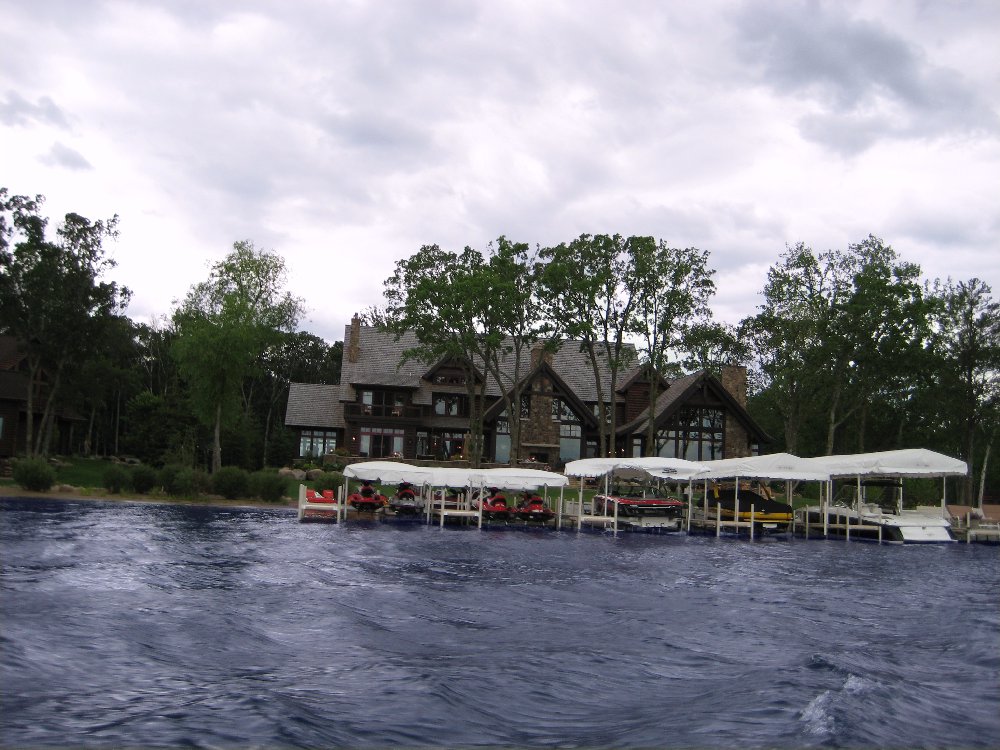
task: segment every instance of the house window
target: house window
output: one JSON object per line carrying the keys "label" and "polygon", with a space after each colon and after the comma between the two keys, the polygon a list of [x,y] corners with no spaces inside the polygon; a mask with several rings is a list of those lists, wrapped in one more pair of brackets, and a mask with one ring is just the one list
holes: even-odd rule
{"label": "house window", "polygon": [[494,460],[498,463],[508,463],[510,459],[511,446],[510,425],[508,419],[498,419],[495,428],[495,443]]}
{"label": "house window", "polygon": [[331,453],[336,449],[337,445],[336,432],[332,431],[310,430],[302,430],[300,434],[300,441],[299,456],[303,458],[318,457]]}
{"label": "house window", "polygon": [[560,459],[563,463],[581,458],[582,433],[582,427],[578,424],[564,423],[560,425]]}
{"label": "house window", "polygon": [[428,432],[424,431],[418,431],[416,434],[416,454],[418,458],[425,458],[430,456],[430,441]]}
{"label": "house window", "polygon": [[404,430],[390,427],[368,426],[363,426],[360,431],[359,440],[359,454],[373,458],[393,456],[395,454],[402,455],[404,444]]}
{"label": "house window", "polygon": [[362,406],[362,413],[368,416],[387,417],[398,417],[403,416],[406,399],[406,394],[401,392],[368,390],[360,392],[360,402]]}
{"label": "house window", "polygon": [[469,417],[468,396],[460,394],[451,394],[435,393],[433,396],[434,414],[441,416]]}
{"label": "house window", "polygon": [[450,458],[460,456],[463,452],[464,445],[466,437],[466,433],[460,432],[442,432],[434,434],[435,453],[444,457]]}
{"label": "house window", "polygon": [[704,407],[688,407],[681,410],[671,424],[657,433],[657,450],[659,456],[681,458],[693,461],[715,460],[723,457],[724,439],[723,421],[725,413],[721,410]]}

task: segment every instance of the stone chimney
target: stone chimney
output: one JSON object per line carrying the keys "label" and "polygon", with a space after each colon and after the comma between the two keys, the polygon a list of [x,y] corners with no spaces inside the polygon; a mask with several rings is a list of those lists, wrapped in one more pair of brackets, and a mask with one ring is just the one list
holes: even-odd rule
{"label": "stone chimney", "polygon": [[552,367],[554,359],[552,352],[545,348],[546,342],[540,341],[535,343],[531,350],[531,368],[534,369],[543,361]]}
{"label": "stone chimney", "polygon": [[347,362],[356,363],[359,357],[360,329],[360,318],[356,312],[351,320],[351,326],[346,350]]}
{"label": "stone chimney", "polygon": [[723,365],[721,369],[720,381],[722,385],[731,396],[745,409],[747,405],[747,372],[745,367],[733,365]]}

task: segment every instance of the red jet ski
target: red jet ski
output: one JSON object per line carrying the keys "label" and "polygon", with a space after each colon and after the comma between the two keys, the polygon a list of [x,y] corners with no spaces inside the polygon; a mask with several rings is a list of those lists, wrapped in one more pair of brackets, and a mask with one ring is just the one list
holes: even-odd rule
{"label": "red jet ski", "polygon": [[496,488],[491,488],[489,497],[483,502],[482,509],[483,517],[489,520],[500,520],[505,521],[510,519],[511,514],[511,510],[504,495]]}
{"label": "red jet ski", "polygon": [[370,482],[364,480],[362,485],[353,493],[348,497],[347,501],[357,512],[373,513],[385,506],[388,502],[387,498],[383,495],[377,492]]}
{"label": "red jet ski", "polygon": [[404,482],[399,485],[395,494],[388,502],[389,508],[399,515],[416,515],[424,510],[422,499],[418,498],[413,486],[409,482]]}
{"label": "red jet ski", "polygon": [[555,515],[553,510],[545,506],[543,499],[535,493],[530,491],[526,491],[514,510],[514,514],[518,520],[544,523],[550,521]]}

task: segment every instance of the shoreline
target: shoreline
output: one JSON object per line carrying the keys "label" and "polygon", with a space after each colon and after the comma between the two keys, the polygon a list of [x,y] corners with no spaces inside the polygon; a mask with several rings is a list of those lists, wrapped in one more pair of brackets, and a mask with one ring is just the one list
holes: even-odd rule
{"label": "shoreline", "polygon": [[134,493],[114,494],[101,490],[74,487],[63,489],[53,489],[43,492],[27,490],[12,484],[1,484],[0,489],[0,497],[45,500],[70,501],[88,500],[114,502],[119,502],[232,508],[237,507],[283,509],[296,509],[297,503],[290,498],[278,503],[271,503],[252,498],[229,500],[219,496],[205,496],[194,499],[177,498],[165,495],[161,496],[143,495]]}

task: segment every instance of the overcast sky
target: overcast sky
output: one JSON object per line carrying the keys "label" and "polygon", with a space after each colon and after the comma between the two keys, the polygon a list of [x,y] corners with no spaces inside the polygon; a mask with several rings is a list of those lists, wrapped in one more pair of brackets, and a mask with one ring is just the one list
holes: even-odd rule
{"label": "overcast sky", "polygon": [[1000,297],[1000,7],[998,0],[817,2],[454,0],[175,0],[0,0],[0,184],[16,194],[43,194],[52,223],[71,210],[93,219],[121,215],[120,238],[107,246],[118,265],[111,276],[134,291],[129,313],[139,323],[164,315],[241,239],[286,258],[289,290],[307,301],[302,329],[338,341],[352,313],[382,302],[382,281],[423,244],[484,249],[498,235],[544,247],[587,233],[639,234],[710,251],[719,291],[712,308],[727,323],[754,313],[765,276],[787,245],[802,241],[817,250],[842,249],[875,233],[929,278],[984,279]]}

